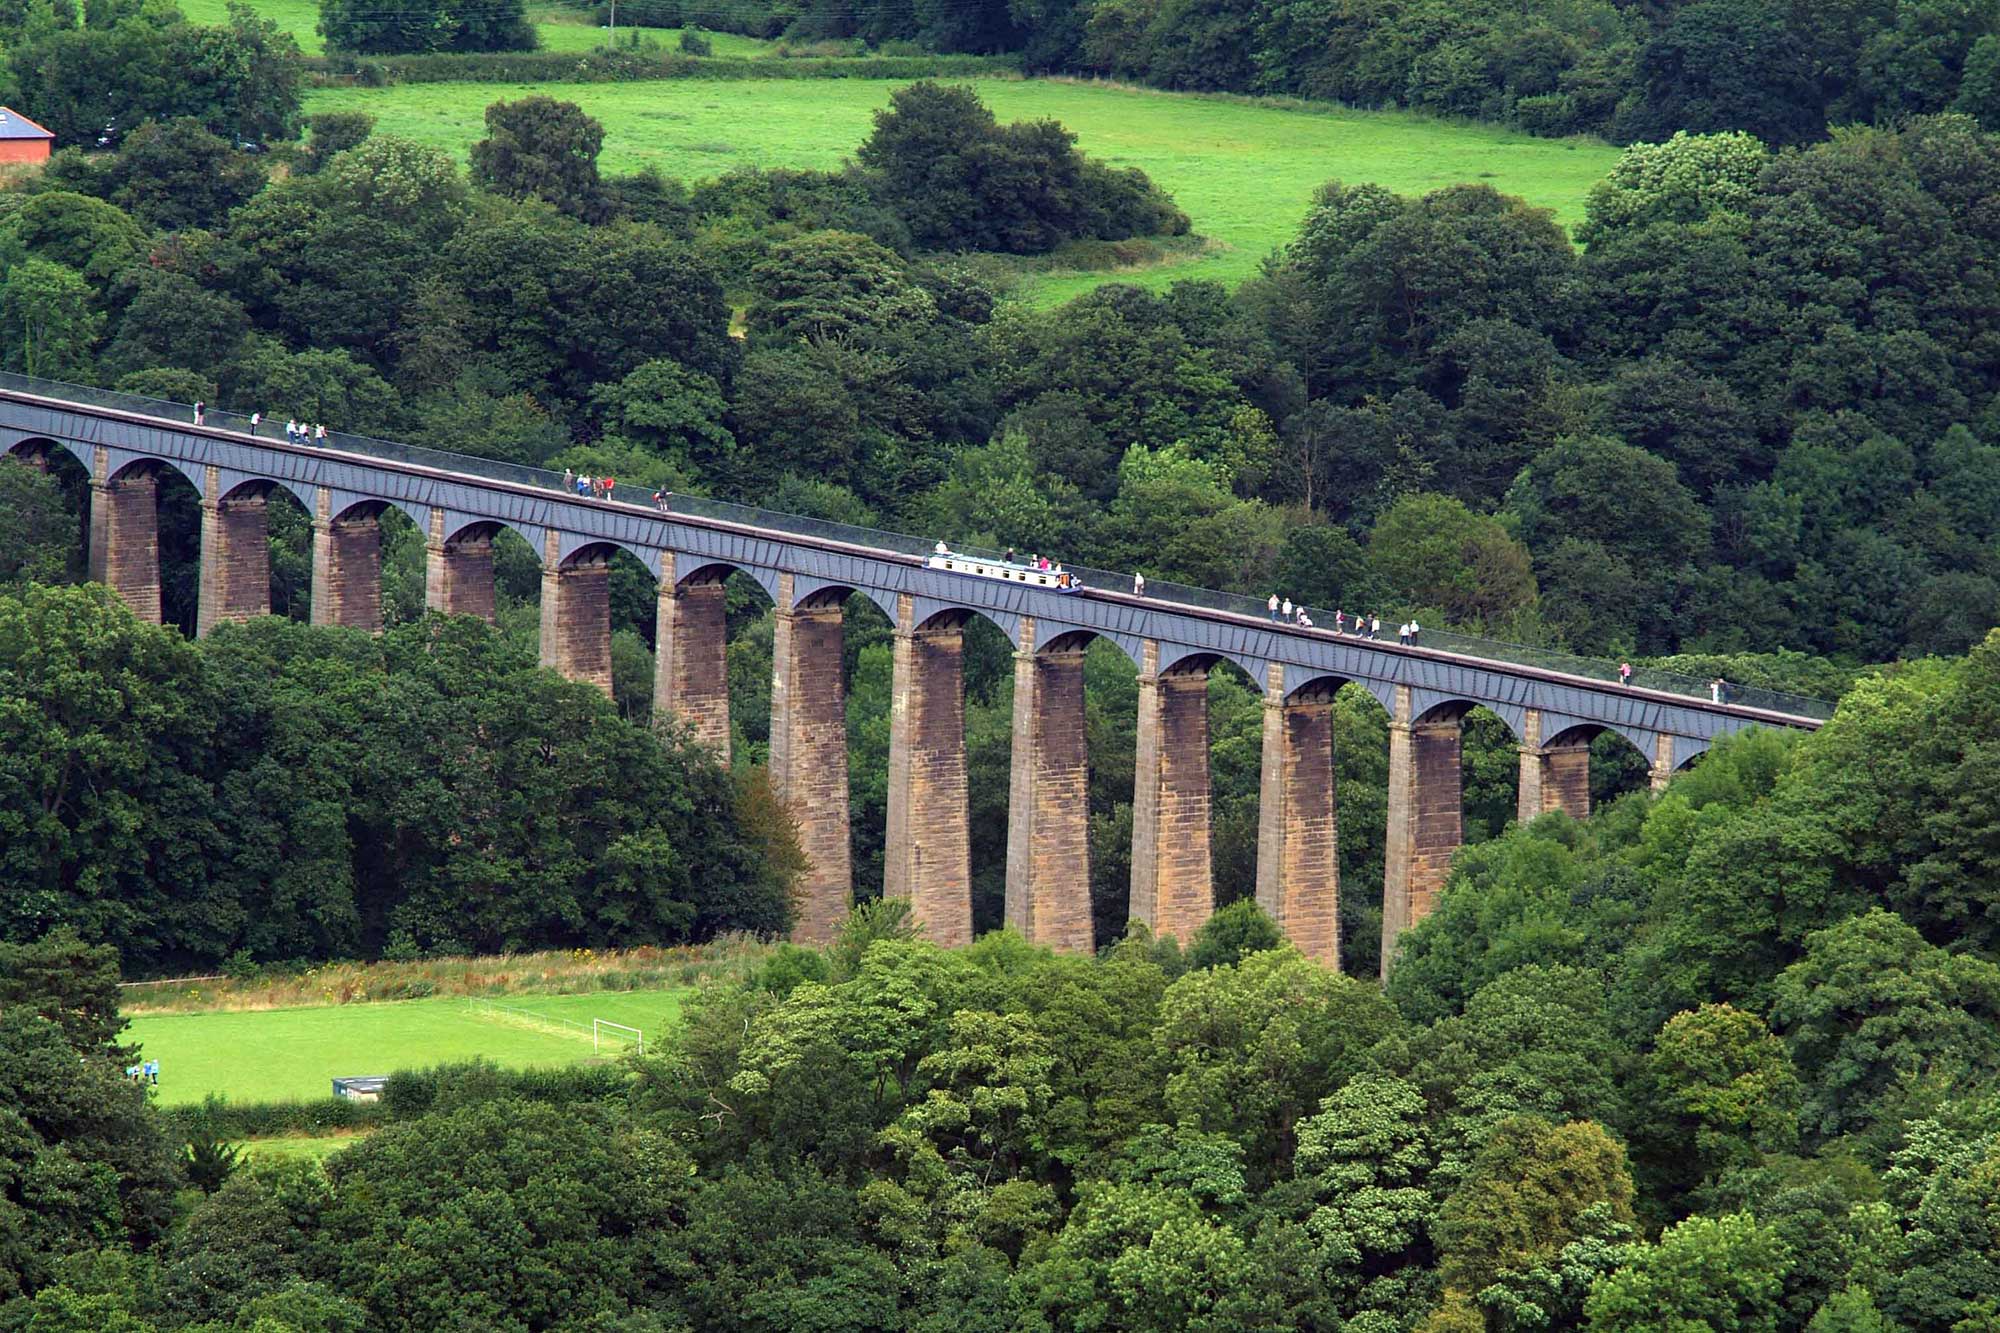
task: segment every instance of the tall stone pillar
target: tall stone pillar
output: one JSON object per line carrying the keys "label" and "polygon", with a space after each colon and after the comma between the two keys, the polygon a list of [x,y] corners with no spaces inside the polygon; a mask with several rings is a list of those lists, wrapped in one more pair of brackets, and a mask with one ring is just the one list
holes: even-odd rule
{"label": "tall stone pillar", "polygon": [[657,602],[654,713],[657,725],[675,717],[690,727],[696,739],[717,752],[723,766],[730,762],[731,738],[728,683],[724,584],[718,580],[677,583],[674,557],[664,555]]}
{"label": "tall stone pillar", "polygon": [[1339,969],[1339,884],[1333,728],[1333,691],[1329,688],[1288,698],[1284,689],[1284,668],[1271,664],[1264,698],[1256,893],[1259,905],[1307,957]]}
{"label": "tall stone pillar", "polygon": [[223,621],[239,621],[270,614],[270,572],[267,501],[263,494],[221,497],[219,471],[211,465],[206,470],[201,507],[202,535],[196,634],[201,637]]}
{"label": "tall stone pillar", "polygon": [[1579,821],[1590,816],[1590,743],[1573,735],[1554,745],[1543,743],[1541,714],[1536,708],[1525,711],[1517,794],[1517,820],[1524,824],[1544,813],[1560,809]]}
{"label": "tall stone pillar", "polygon": [[1449,872],[1452,857],[1462,840],[1461,724],[1458,718],[1412,722],[1409,687],[1398,685],[1389,733],[1390,744],[1381,969],[1385,977],[1394,959],[1399,933],[1427,917]]}
{"label": "tall stone pillar", "polygon": [[540,639],[540,665],[554,669],[568,679],[596,684],[608,697],[612,694],[608,585],[609,567],[607,555],[580,552],[565,563],[559,556],[560,534],[551,528],[546,535],[542,577]]}
{"label": "tall stone pillar", "polygon": [[336,625],[377,633],[382,629],[380,548],[381,538],[379,518],[373,514],[354,514],[336,518],[331,511],[332,499],[327,487],[317,489],[313,527],[313,555],[311,624]]}
{"label": "tall stone pillar", "polygon": [[426,608],[439,613],[473,615],[492,623],[495,617],[494,565],[491,535],[482,532],[470,533],[454,539],[447,536],[445,511],[434,506],[430,511],[426,547]]}
{"label": "tall stone pillar", "polygon": [[1665,790],[1676,770],[1674,750],[1674,738],[1665,732],[1656,735],[1655,750],[1649,772],[1650,787],[1653,794],[1657,795]]}
{"label": "tall stone pillar", "polygon": [[910,595],[900,595],[894,644],[884,894],[910,900],[914,919],[934,941],[951,947],[972,939],[970,889],[969,814],[964,730],[963,633],[958,625],[917,628]]}
{"label": "tall stone pillar", "polygon": [[1021,623],[1021,648],[1015,655],[1005,916],[1007,924],[1032,942],[1066,953],[1090,953],[1095,945],[1091,905],[1088,806],[1088,756],[1082,650],[1037,651],[1036,623],[1028,616]]}
{"label": "tall stone pillar", "polygon": [[100,446],[90,485],[89,578],[110,586],[138,619],[155,624],[162,622],[158,538],[157,477],[150,472],[129,473],[114,480],[107,478],[108,457]]}
{"label": "tall stone pillar", "polygon": [[1159,643],[1146,639],[1138,682],[1138,709],[1129,916],[1146,924],[1156,936],[1173,935],[1185,944],[1213,912],[1210,805],[1207,667],[1161,672]]}
{"label": "tall stone pillar", "polygon": [[807,864],[792,938],[820,944],[831,939],[852,905],[849,778],[843,675],[844,618],[840,602],[795,607],[792,574],[781,574],[774,638],[774,674],[771,713],[770,766],[773,789],[794,818]]}

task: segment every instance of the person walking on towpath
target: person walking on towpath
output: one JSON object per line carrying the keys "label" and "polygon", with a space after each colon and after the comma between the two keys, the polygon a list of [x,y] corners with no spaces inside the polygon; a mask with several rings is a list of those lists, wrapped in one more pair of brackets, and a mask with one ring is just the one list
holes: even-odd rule
{"label": "person walking on towpath", "polygon": [[1369,640],[1377,640],[1379,637],[1381,626],[1379,615],[1372,615],[1370,621],[1370,625],[1368,636]]}
{"label": "person walking on towpath", "polygon": [[1421,630],[1418,622],[1412,619],[1409,626],[1409,641],[1413,646],[1417,644]]}
{"label": "person walking on towpath", "polygon": [[1267,607],[1271,621],[1276,621],[1279,615],[1280,597],[1274,592],[1267,601]]}
{"label": "person walking on towpath", "polygon": [[1143,573],[1135,573],[1133,584],[1133,595],[1143,597],[1145,594],[1145,590],[1146,582]]}
{"label": "person walking on towpath", "polygon": [[1343,609],[1336,608],[1332,631],[1337,635],[1345,635],[1345,618]]}
{"label": "person walking on towpath", "polygon": [[1618,668],[1618,674],[1621,686],[1629,687],[1633,672],[1629,662],[1622,662]]}
{"label": "person walking on towpath", "polygon": [[1293,605],[1288,597],[1282,603],[1280,620],[1290,621],[1293,617]]}
{"label": "person walking on towpath", "polygon": [[563,474],[563,488],[566,492],[570,492],[574,491],[574,483],[575,479],[573,471],[570,468],[566,467]]}
{"label": "person walking on towpath", "polygon": [[205,403],[198,399],[193,405],[193,424],[200,426],[205,425]]}

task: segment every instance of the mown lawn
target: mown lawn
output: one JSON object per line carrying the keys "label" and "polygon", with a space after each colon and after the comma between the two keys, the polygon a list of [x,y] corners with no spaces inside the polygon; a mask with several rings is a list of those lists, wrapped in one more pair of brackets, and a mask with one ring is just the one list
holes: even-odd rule
{"label": "mown lawn", "polygon": [[[543,50],[563,52],[584,52],[601,45],[606,34],[580,11],[554,7],[544,8],[530,7],[529,14],[534,20]],[[324,53],[324,42],[317,31],[320,10],[318,0],[252,0],[252,8],[294,36],[302,51],[312,56]],[[767,54],[773,44],[733,34],[709,34],[715,56],[750,57]],[[204,24],[226,24],[228,0],[179,0],[178,7],[189,20]],[[670,50],[677,48],[680,29],[642,28],[638,30]],[[629,30],[621,26],[621,37]]]}
{"label": "mown lawn", "polygon": [[[1115,275],[1150,287],[1196,276],[1233,284],[1253,274],[1266,254],[1292,236],[1317,186],[1330,179],[1376,182],[1399,192],[1420,193],[1458,182],[1484,182],[1552,210],[1565,225],[1579,220],[1587,189],[1608,171],[1618,151],[1595,141],[1551,141],[1495,127],[1453,125],[1405,114],[1286,108],[1231,99],[1053,80],[970,80],[1002,120],[1055,118],[1074,131],[1083,150],[1115,163],[1140,167],[1171,192],[1212,246],[1175,264]],[[483,135],[483,109],[494,100],[538,92],[579,103],[607,127],[601,165],[613,174],[652,164],[670,176],[699,181],[742,165],[832,168],[851,156],[871,129],[871,115],[901,83],[887,80],[785,80],[724,82],[686,80],[620,84],[430,84],[381,89],[327,89],[310,95],[308,110],[365,110],[378,116],[378,129],[442,147],[464,159],[470,144]],[[1031,276],[1024,293],[1040,303],[1068,298],[1114,275],[1106,271]]]}
{"label": "mown lawn", "polygon": [[[685,989],[668,990],[520,996],[498,1002],[508,1008],[455,998],[276,1010],[138,1015],[133,1018],[124,1039],[142,1046],[144,1057],[162,1063],[158,1097],[162,1103],[195,1102],[212,1093],[243,1101],[326,1097],[336,1076],[383,1074],[480,1056],[511,1067],[570,1064],[596,1057],[589,1024],[596,1017],[639,1028],[651,1042],[676,1018]],[[606,1042],[606,1057],[624,1049]]]}

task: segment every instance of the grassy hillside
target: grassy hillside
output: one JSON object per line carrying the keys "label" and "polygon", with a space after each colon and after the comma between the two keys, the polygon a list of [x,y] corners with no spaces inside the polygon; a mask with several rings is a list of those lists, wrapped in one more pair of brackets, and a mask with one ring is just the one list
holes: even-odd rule
{"label": "grassy hillside", "polygon": [[[1295,230],[1316,187],[1326,180],[1373,181],[1400,192],[1423,192],[1453,183],[1482,181],[1553,210],[1565,224],[1580,219],[1584,195],[1615,161],[1616,150],[1597,142],[1545,140],[1499,128],[1446,124],[1412,115],[1273,106],[1238,100],[1063,81],[987,79],[970,81],[1002,120],[1055,118],[1073,130],[1083,150],[1117,164],[1142,167],[1172,193],[1210,245],[1164,266],[1115,275],[1153,287],[1184,277],[1238,283]],[[483,108],[493,100],[538,92],[580,103],[607,127],[602,165],[613,174],[651,163],[669,175],[698,181],[742,165],[830,168],[850,156],[872,127],[870,116],[899,84],[893,81],[829,80],[718,82],[689,80],[618,84],[432,84],[379,89],[331,89],[311,94],[308,110],[365,110],[378,116],[378,129],[442,147],[461,157],[483,132]],[[1066,299],[1114,275],[1106,270],[1035,274],[1026,293],[1038,303]]]}
{"label": "grassy hillside", "polygon": [[[606,34],[578,11],[555,7],[531,8],[543,49],[562,52],[591,50],[601,44]],[[252,7],[295,37],[302,50],[311,55],[323,54],[325,44],[316,29],[319,16],[319,0],[253,0]],[[732,34],[709,34],[716,56],[750,57],[767,54],[773,44]],[[178,0],[178,7],[191,21],[208,24],[227,23],[227,0]],[[679,29],[639,29],[670,48],[678,41]],[[621,24],[621,36],[628,30]]]}

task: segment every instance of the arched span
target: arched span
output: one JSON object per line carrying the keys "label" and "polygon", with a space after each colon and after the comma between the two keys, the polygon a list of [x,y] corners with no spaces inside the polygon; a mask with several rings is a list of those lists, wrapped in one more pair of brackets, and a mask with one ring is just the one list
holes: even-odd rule
{"label": "arched span", "polygon": [[1579,746],[1587,747],[1600,735],[1608,734],[1616,736],[1651,765],[1654,756],[1647,745],[1636,742],[1623,731],[1613,726],[1597,723],[1580,723],[1565,728],[1542,741],[1543,748],[1552,749]]}
{"label": "arched span", "polygon": [[43,436],[24,435],[7,445],[5,452],[10,456],[25,457],[38,454],[53,453],[60,449],[66,449],[79,459],[88,470],[89,460],[78,448],[52,438]]}
{"label": "arched span", "polygon": [[558,567],[564,570],[609,564],[614,556],[623,549],[619,544],[605,541],[594,541],[579,546],[562,557]]}
{"label": "arched span", "polygon": [[716,560],[694,560],[684,564],[676,559],[675,570],[675,589],[680,589],[709,584],[722,584],[731,574],[741,573],[755,581],[775,606],[780,600],[780,586],[778,573],[757,567]]}
{"label": "arched span", "polygon": [[914,627],[917,631],[964,630],[975,620],[984,621],[999,630],[1018,651],[1020,646],[1018,618],[1006,617],[979,609],[959,606],[946,606],[932,609],[915,621]]}
{"label": "arched span", "polygon": [[[123,455],[111,466],[106,481],[115,481],[128,476],[141,475],[159,476],[163,472],[170,471],[179,475],[191,485],[198,496],[204,495],[205,479],[202,468],[179,460],[142,455]],[[84,463],[87,469],[93,465],[87,458]]]}
{"label": "arched span", "polygon": [[1496,717],[1517,741],[1522,739],[1523,733],[1518,710],[1492,701],[1451,698],[1432,703],[1411,717],[1411,725],[1416,726],[1431,723],[1461,723],[1466,715],[1476,707]]}
{"label": "arched span", "polygon": [[329,513],[329,521],[336,523],[358,520],[374,519],[378,521],[386,511],[394,506],[388,501],[371,499],[357,499]]}
{"label": "arched span", "polygon": [[1091,642],[1100,639],[1117,647],[1137,670],[1142,661],[1138,653],[1138,642],[1126,636],[1072,624],[1036,619],[1035,624],[1035,652],[1040,653],[1075,652],[1087,650]]}
{"label": "arched span", "polygon": [[481,519],[462,523],[446,530],[443,541],[446,546],[460,544],[469,541],[492,541],[503,529],[512,532],[523,540],[539,556],[537,541],[540,535],[540,530],[524,528],[520,525],[504,519]]}
{"label": "arched span", "polygon": [[1218,650],[1161,643],[1159,647],[1159,674],[1206,673],[1225,661],[1241,671],[1260,694],[1264,688],[1265,662]]}
{"label": "arched span", "polygon": [[[1288,670],[1284,700],[1287,704],[1332,700],[1344,686],[1353,685],[1376,701],[1386,714],[1391,713],[1393,702],[1393,685],[1378,690],[1374,682],[1337,674],[1306,675],[1295,681]],[[1386,699],[1382,697],[1385,692],[1392,697]]]}
{"label": "arched span", "polygon": [[[1652,763],[1658,741],[1658,733],[1609,721],[1583,721],[1572,718],[1542,714],[1543,747],[1556,745],[1558,737],[1571,737],[1581,733],[1587,742],[1599,733],[1607,731],[1618,735]],[[1686,745],[1694,742],[1679,740],[1676,745]]]}
{"label": "arched span", "polygon": [[794,573],[793,577],[793,609],[821,608],[840,605],[856,594],[865,596],[893,622],[896,615],[897,598],[895,593],[839,580],[804,576]]}
{"label": "arched span", "polygon": [[[222,489],[217,499],[224,501],[256,497],[268,499],[273,494],[282,493],[298,503],[301,509],[310,517],[315,513],[317,498],[313,488],[270,477],[246,476],[232,479]],[[197,482],[198,490],[202,483]]]}

